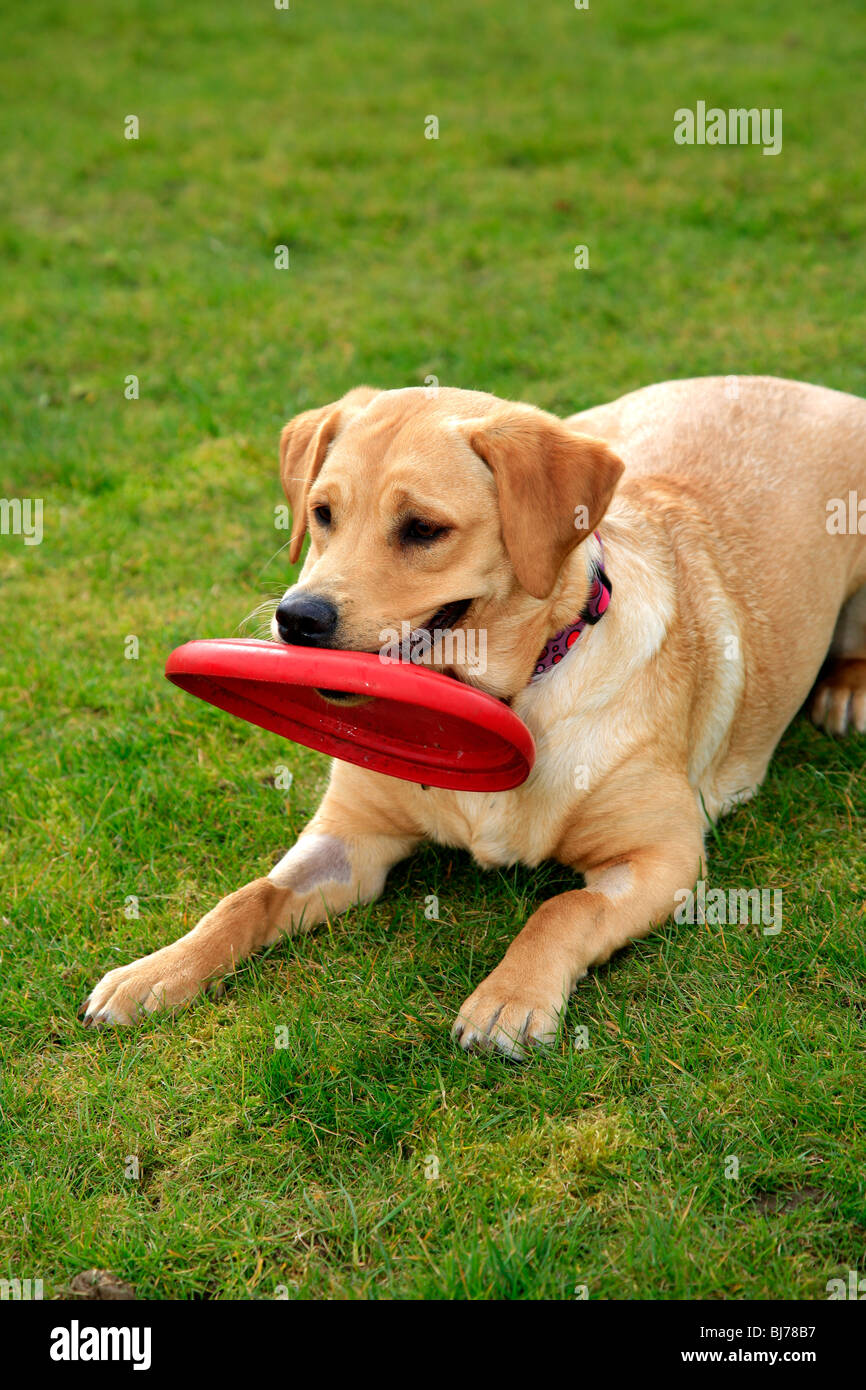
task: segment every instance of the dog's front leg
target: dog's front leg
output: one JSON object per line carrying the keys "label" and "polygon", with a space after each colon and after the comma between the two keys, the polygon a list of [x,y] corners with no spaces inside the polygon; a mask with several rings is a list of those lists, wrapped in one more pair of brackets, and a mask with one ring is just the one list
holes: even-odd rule
{"label": "dog's front leg", "polygon": [[205,986],[232,972],[241,960],[284,935],[297,934],[359,902],[369,901],[380,895],[388,870],[411,851],[419,837],[395,825],[391,814],[360,792],[351,811],[345,800],[332,795],[334,782],[320,809],[295,845],[266,878],[258,878],[220,901],[188,934],[158,951],[105,974],[84,1005],[84,1024],[125,1024],[162,1009],[175,1009],[191,1001]]}
{"label": "dog's front leg", "polygon": [[671,915],[678,891],[692,888],[700,872],[703,845],[700,821],[690,793],[686,820],[656,842],[610,856],[585,871],[586,887],[560,895],[542,904],[508,948],[503,960],[462,1005],[452,1032],[464,1049],[499,1050],[511,1058],[522,1059],[529,1049],[553,1042],[567,998],[589,968],[606,962],[613,953]]}

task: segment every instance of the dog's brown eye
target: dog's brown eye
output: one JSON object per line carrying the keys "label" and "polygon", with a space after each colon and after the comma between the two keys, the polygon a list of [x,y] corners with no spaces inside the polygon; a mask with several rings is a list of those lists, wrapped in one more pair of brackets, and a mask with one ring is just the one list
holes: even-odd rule
{"label": "dog's brown eye", "polygon": [[329,507],[325,505],[321,505],[313,508],[313,514],[318,522],[325,527],[331,524],[331,511]]}
{"label": "dog's brown eye", "polygon": [[417,541],[421,542],[434,540],[445,534],[448,528],[419,518],[415,518],[407,523],[403,531],[403,539],[409,541]]}

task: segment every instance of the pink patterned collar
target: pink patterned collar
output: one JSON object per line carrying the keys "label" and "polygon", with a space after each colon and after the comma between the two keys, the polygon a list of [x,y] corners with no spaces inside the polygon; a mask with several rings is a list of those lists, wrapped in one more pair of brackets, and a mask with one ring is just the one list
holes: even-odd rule
{"label": "pink patterned collar", "polygon": [[560,663],[579,638],[586,626],[596,624],[608,608],[612,592],[612,584],[604,569],[604,550],[600,535],[596,530],[595,535],[601,551],[600,560],[594,563],[590,592],[583,610],[575,622],[559,631],[548,641],[537,659],[534,672],[529,684],[535,682]]}

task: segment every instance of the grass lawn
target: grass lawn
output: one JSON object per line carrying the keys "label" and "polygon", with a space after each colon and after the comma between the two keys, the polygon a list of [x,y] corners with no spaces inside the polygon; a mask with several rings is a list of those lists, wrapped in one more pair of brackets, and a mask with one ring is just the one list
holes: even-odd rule
{"label": "grass lawn", "polygon": [[[860,0],[590,2],[441,0],[435,5],[293,0],[288,12],[261,3],[30,0],[0,18],[3,310],[0,496],[44,499],[43,544],[0,536],[2,885],[0,1276],[43,1278],[48,1298],[93,1265],[111,1270],[147,1298],[570,1298],[579,1284],[594,1298],[824,1298],[827,1279],[866,1266],[864,741],[835,742],[798,721],[787,733],[760,797],[720,826],[711,845],[711,883],[783,890],[784,929],[668,925],[580,984],[556,1049],[525,1067],[460,1054],[447,1037],[454,1012],[542,898],[570,878],[562,868],[482,874],[464,855],[428,848],[396,871],[383,901],[245,965],[221,997],[134,1031],[83,1031],[75,1010],[105,970],[175,939],[223,894],[271,868],[318,805],[327,761],[191,700],[162,679],[165,654],[192,635],[231,635],[254,606],[292,580],[275,526],[277,431],[288,416],[358,384],[474,386],[567,413],[665,377],[752,371],[795,377],[866,395],[866,168],[861,131],[866,28]],[[696,104],[783,108],[783,153],[674,145],[674,109]],[[272,785],[278,763],[294,772],[289,791]],[[574,245],[589,246],[590,269],[574,269]],[[139,140],[124,139],[126,116],[139,116]],[[427,895],[439,896],[440,920],[424,917]]]}

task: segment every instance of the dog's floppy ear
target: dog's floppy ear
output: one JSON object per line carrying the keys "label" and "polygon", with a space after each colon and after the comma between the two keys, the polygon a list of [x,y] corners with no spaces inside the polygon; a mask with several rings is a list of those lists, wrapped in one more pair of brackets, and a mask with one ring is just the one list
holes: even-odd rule
{"label": "dog's floppy ear", "polygon": [[306,500],[309,489],[319,472],[329,448],[348,421],[380,393],[374,388],[358,387],[346,394],[340,401],[301,413],[284,426],[280,439],[280,469],[282,485],[292,510],[292,533],[289,552],[290,563],[295,563],[299,557],[306,529]]}
{"label": "dog's floppy ear", "polygon": [[558,418],[531,407],[508,405],[493,415],[459,422],[460,432],[493,473],[498,493],[503,539],[519,582],[532,595],[541,599],[550,595],[566,556],[599,524],[625,466],[603,441],[568,430]]}

